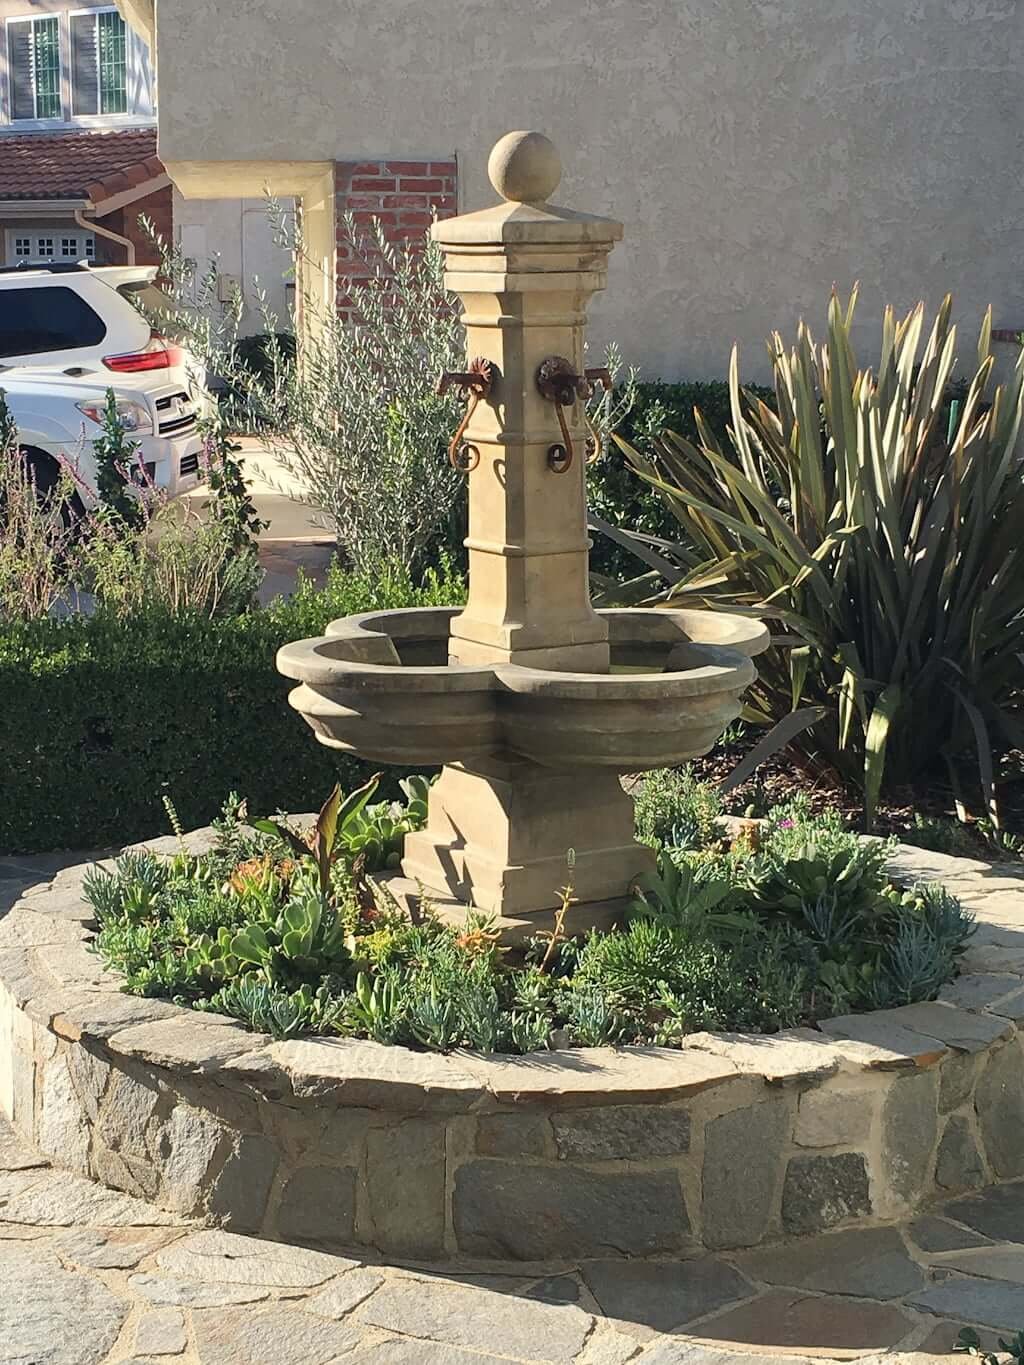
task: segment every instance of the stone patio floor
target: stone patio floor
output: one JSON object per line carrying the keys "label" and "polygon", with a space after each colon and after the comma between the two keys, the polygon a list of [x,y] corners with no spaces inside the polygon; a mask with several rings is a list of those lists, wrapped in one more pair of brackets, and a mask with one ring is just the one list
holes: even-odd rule
{"label": "stone patio floor", "polygon": [[[439,1271],[327,1254],[204,1228],[60,1170],[26,1149],[0,1118],[0,1361],[7,1365],[491,1365],[508,1361],[590,1365],[736,1365],[829,1358],[924,1362],[949,1353],[962,1325],[975,1326],[987,1347],[1024,1327],[1024,1180],[957,1197],[902,1226],[838,1232],[755,1250],[660,1262],[597,1260],[557,1268],[506,1266]],[[0,917],[27,889],[87,855],[72,853],[0,859]]]}

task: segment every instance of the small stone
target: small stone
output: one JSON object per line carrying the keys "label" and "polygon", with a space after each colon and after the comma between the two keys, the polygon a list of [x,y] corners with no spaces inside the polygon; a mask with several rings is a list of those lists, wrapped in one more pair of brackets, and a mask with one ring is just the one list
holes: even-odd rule
{"label": "small stone", "polygon": [[[640,1352],[641,1344],[637,1339],[603,1322],[598,1322],[582,1354],[578,1359],[578,1365],[624,1365]],[[745,1364],[752,1365],[752,1361]]]}
{"label": "small stone", "polygon": [[785,1287],[883,1300],[896,1299],[922,1287],[925,1281],[921,1269],[912,1261],[898,1232],[890,1227],[850,1230],[745,1254],[736,1261],[739,1268],[753,1279]]}
{"label": "small stone", "polygon": [[25,1145],[4,1117],[0,1113],[0,1172],[20,1171],[49,1166],[48,1160]]}
{"label": "small stone", "polygon": [[339,1321],[368,1298],[384,1281],[384,1275],[379,1271],[368,1267],[351,1270],[329,1284],[326,1288],[307,1300],[304,1306],[308,1311]]}
{"label": "small stone", "polygon": [[909,1224],[908,1233],[917,1246],[924,1252],[939,1252],[962,1249],[970,1247],[988,1245],[987,1239],[940,1217],[926,1215]]}
{"label": "small stone", "polygon": [[944,1059],[939,1069],[940,1086],[939,1093],[939,1109],[941,1113],[948,1113],[958,1108],[967,1101],[973,1092],[979,1069],[979,1063],[982,1059],[974,1055],[962,1053],[951,1053]]}
{"label": "small stone", "polygon": [[262,1229],[270,1193],[278,1163],[278,1152],[273,1142],[261,1135],[241,1134],[213,1184],[208,1202],[208,1210],[234,1232],[257,1232]]}
{"label": "small stone", "polygon": [[61,1166],[83,1175],[89,1174],[88,1159],[90,1136],[65,1057],[59,1055],[46,1065],[41,1077],[39,1110],[36,1128],[36,1141],[41,1151],[60,1162]]}
{"label": "small stone", "polygon": [[1024,1175],[1024,1060],[1019,1042],[1015,1042],[992,1055],[975,1088],[975,1105],[982,1137],[989,1162],[998,1178],[1007,1179]]}
{"label": "small stone", "polygon": [[988,1012],[1016,1022],[1024,1021],[1024,987],[1021,987],[1011,994],[988,1006]]}
{"label": "small stone", "polygon": [[872,1120],[872,1099],[866,1092],[846,1092],[819,1088],[803,1092],[799,1099],[794,1137],[798,1145],[810,1148],[859,1145],[867,1142]]}
{"label": "small stone", "polygon": [[566,1365],[575,1359],[584,1345],[592,1324],[591,1317],[575,1306],[544,1304],[481,1289],[432,1281],[403,1279],[386,1282],[356,1313],[360,1322],[403,1335],[418,1337],[455,1347]]}
{"label": "small stone", "polygon": [[[940,1322],[918,1346],[914,1354],[919,1358],[940,1356],[947,1357],[954,1354],[963,1325],[958,1322]],[[998,1353],[998,1335],[984,1330],[978,1333],[981,1349],[986,1352]],[[879,1361],[876,1365],[891,1365],[890,1361]],[[905,1360],[904,1365],[913,1365],[913,1362]]]}
{"label": "small stone", "polygon": [[188,1343],[183,1312],[177,1308],[164,1308],[143,1314],[136,1328],[135,1350],[141,1355],[160,1356],[171,1356],[182,1353]]}
{"label": "small stone", "polygon": [[981,1157],[968,1120],[961,1116],[956,1116],[948,1121],[939,1146],[936,1167],[936,1183],[944,1189],[954,1192],[981,1187],[985,1182],[985,1173]]}
{"label": "small stone", "polygon": [[511,1106],[546,1103],[563,1111],[571,1107],[591,1108],[607,1106],[612,1095],[621,1103],[666,1105],[717,1086],[740,1075],[739,1068],[728,1060],[694,1049],[643,1047],[615,1049],[597,1047],[556,1051],[545,1054],[542,1067],[526,1058],[460,1054],[459,1060],[497,1103]]}
{"label": "small stone", "polygon": [[57,1238],[53,1248],[63,1261],[88,1269],[134,1269],[141,1261],[161,1248],[173,1234],[138,1232],[133,1230],[77,1228]]}
{"label": "small stone", "polygon": [[611,1260],[587,1262],[581,1267],[584,1278],[606,1317],[639,1324],[659,1331],[676,1330],[754,1292],[748,1281],[731,1266],[714,1258],[703,1258],[695,1261],[669,1262],[650,1262]]}
{"label": "small stone", "polygon": [[185,1279],[282,1288],[309,1288],[320,1284],[359,1263],[323,1253],[224,1232],[208,1230],[196,1233],[177,1242],[158,1256],[158,1265],[162,1271]]}
{"label": "small stone", "polygon": [[1019,976],[1007,974],[976,973],[963,975],[942,987],[938,995],[938,1000],[968,1010],[978,1010],[990,1007],[1021,988],[1021,980]]}
{"label": "small stone", "polygon": [[609,1108],[576,1110],[552,1114],[551,1122],[559,1158],[581,1161],[630,1160],[665,1157],[688,1153],[690,1145],[690,1119],[687,1110],[678,1107],[634,1105]]}
{"label": "small stone", "polygon": [[937,1079],[933,1071],[895,1080],[887,1093],[883,1106],[883,1160],[891,1188],[900,1199],[910,1206],[918,1199],[928,1177],[937,1135]]}
{"label": "small stone", "polygon": [[56,1258],[33,1247],[31,1243],[0,1242],[0,1282],[2,1286],[0,1358],[15,1365],[95,1365],[106,1358],[118,1337],[129,1306],[95,1278],[63,1269]]}
{"label": "small stone", "polygon": [[581,1288],[578,1280],[573,1275],[559,1275],[545,1278],[534,1283],[525,1293],[525,1297],[551,1303],[578,1303],[580,1296]]}
{"label": "small stone", "polygon": [[1008,1184],[990,1188],[946,1205],[942,1211],[948,1217],[997,1242],[1024,1243],[1024,1184]]}
{"label": "small stone", "polygon": [[828,1037],[850,1046],[852,1058],[868,1069],[877,1070],[927,1068],[939,1061],[947,1051],[945,1045],[937,1039],[926,1037],[894,1022],[891,1017],[894,1011],[885,1012],[877,1011],[869,1014],[843,1016],[820,1022],[820,1028]]}
{"label": "small stone", "polygon": [[390,1337],[376,1340],[362,1348],[353,1359],[353,1365],[510,1365],[508,1358],[474,1352],[470,1353],[454,1348],[426,1341],[407,1338]]}
{"label": "small stone", "polygon": [[920,1034],[929,1039],[934,1038],[957,1050],[971,1053],[984,1051],[1000,1038],[1008,1036],[1012,1030],[1007,1020],[987,1015],[974,1013],[938,1002],[923,1002],[876,1013],[869,1018],[890,1019],[899,1026]]}
{"label": "small stone", "polygon": [[94,992],[71,1002],[65,1000],[53,1014],[52,1027],[57,1035],[75,1043],[84,1038],[103,1041],[132,1026],[181,1016],[181,1008],[168,1002],[155,999],[133,997],[126,994]]}
{"label": "small stone", "polygon": [[0,1176],[0,1206],[6,1221],[31,1225],[67,1227],[80,1224],[104,1227],[131,1226],[165,1226],[177,1222],[174,1216],[128,1195],[111,1191],[70,1173],[48,1170],[30,1171]]}
{"label": "small stone", "polygon": [[477,1122],[476,1149],[481,1155],[517,1157],[524,1156],[550,1156],[552,1136],[550,1120],[544,1115],[495,1114],[481,1116]]}
{"label": "small stone", "polygon": [[782,1200],[782,1221],[788,1232],[820,1231],[835,1226],[847,1218],[869,1214],[871,1210],[867,1172],[864,1157],[858,1153],[846,1153],[833,1156],[795,1157],[788,1164]]}
{"label": "small stone", "polygon": [[90,1123],[95,1123],[99,1111],[102,1098],[111,1074],[111,1069],[108,1063],[95,1055],[84,1046],[80,1044],[68,1048],[65,1054],[72,1080],[83,1112]]}
{"label": "small stone", "polygon": [[289,1131],[304,1155],[311,1150],[322,1164],[334,1166],[361,1166],[363,1160],[372,1117],[370,1111],[338,1108],[329,1111],[311,1145],[309,1140],[310,1124],[308,1115],[300,1114]]}
{"label": "small stone", "polygon": [[663,1338],[658,1340],[645,1351],[637,1365],[820,1365],[811,1359],[791,1352],[784,1355],[773,1356],[763,1352],[735,1351],[675,1338]]}
{"label": "small stone", "polygon": [[286,1240],[319,1241],[341,1245],[352,1242],[354,1236],[356,1172],[349,1168],[303,1167],[291,1176],[283,1191],[277,1216],[279,1234]]}
{"label": "small stone", "polygon": [[192,1310],[197,1352],[204,1365],[266,1365],[270,1362],[300,1362],[304,1365],[330,1365],[360,1345],[360,1334],[357,1330],[279,1303],[257,1308],[199,1308]]}
{"label": "small stone", "polygon": [[165,1275],[142,1273],[129,1278],[129,1288],[152,1304],[195,1307],[216,1307],[257,1302],[269,1298],[269,1289],[261,1286],[195,1282]]}
{"label": "small stone", "polygon": [[895,1346],[910,1332],[914,1324],[894,1305],[873,1303],[850,1298],[808,1295],[805,1291],[772,1290],[758,1298],[699,1325],[700,1335],[703,1339],[752,1344],[760,1352],[774,1348],[812,1350],[815,1356],[824,1351],[847,1355],[855,1351],[882,1350]]}
{"label": "small stone", "polygon": [[762,1077],[770,1085],[804,1084],[821,1081],[837,1072],[842,1057],[832,1041],[816,1030],[806,1029],[792,1029],[778,1034],[759,1036],[753,1039],[748,1035],[733,1033],[698,1033],[689,1035],[683,1040],[682,1049],[703,1051],[731,1062],[743,1073]]}
{"label": "small stone", "polygon": [[172,1208],[187,1215],[201,1208],[207,1178],[218,1147],[227,1130],[202,1111],[179,1103],[158,1132],[155,1143],[161,1175],[161,1199]]}
{"label": "small stone", "polygon": [[1018,1331],[1024,1319],[1024,1286],[984,1278],[950,1277],[907,1299],[907,1306],[942,1316],[1014,1332]]}
{"label": "small stone", "polygon": [[999,1280],[1024,1286],[1024,1248],[1017,1246],[987,1246],[978,1248],[958,1250],[938,1257],[933,1264],[937,1267],[956,1270],[966,1275]]}
{"label": "small stone", "polygon": [[113,1151],[148,1160],[150,1156],[145,1139],[147,1127],[155,1111],[160,1094],[153,1083],[143,1079],[137,1079],[117,1070],[113,1075],[100,1114],[97,1130],[101,1141]]}
{"label": "small stone", "polygon": [[679,1249],[689,1241],[690,1227],[678,1179],[673,1172],[618,1171],[597,1173],[573,1167],[549,1167],[480,1160],[461,1165],[455,1176],[454,1219],[458,1247],[466,1254],[525,1260],[544,1260],[612,1253],[639,1256]]}
{"label": "small stone", "polygon": [[135,1025],[115,1033],[110,1040],[111,1050],[122,1055],[137,1057],[147,1063],[175,1071],[203,1074],[220,1069],[226,1062],[257,1050],[270,1041],[267,1036],[252,1032],[236,1022],[221,1022],[217,1017],[177,1008],[173,1017]]}
{"label": "small stone", "polygon": [[789,1134],[791,1120],[787,1100],[780,1099],[727,1113],[706,1123],[702,1177],[703,1242],[714,1249],[755,1245],[764,1238],[775,1210],[782,1165],[782,1151]]}
{"label": "small stone", "polygon": [[377,1245],[391,1254],[427,1258],[442,1254],[444,1249],[446,1172],[445,1125],[435,1119],[411,1118],[374,1131],[367,1144],[366,1175],[368,1205]]}
{"label": "small stone", "polygon": [[465,1058],[392,1047],[364,1040],[304,1038],[272,1043],[262,1049],[267,1056],[259,1060],[261,1068],[273,1064],[288,1080],[297,1099],[321,1099],[331,1096],[354,1108],[412,1111],[422,1108],[468,1112],[484,1095],[484,1084],[470,1074]]}

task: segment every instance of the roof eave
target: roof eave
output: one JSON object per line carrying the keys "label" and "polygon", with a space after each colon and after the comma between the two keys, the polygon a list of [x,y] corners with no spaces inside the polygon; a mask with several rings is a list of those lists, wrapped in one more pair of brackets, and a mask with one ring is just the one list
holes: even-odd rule
{"label": "roof eave", "polygon": [[6,218],[17,217],[35,217],[73,214],[79,211],[91,211],[93,207],[92,201],[86,198],[40,199],[8,198],[0,198],[0,215]]}

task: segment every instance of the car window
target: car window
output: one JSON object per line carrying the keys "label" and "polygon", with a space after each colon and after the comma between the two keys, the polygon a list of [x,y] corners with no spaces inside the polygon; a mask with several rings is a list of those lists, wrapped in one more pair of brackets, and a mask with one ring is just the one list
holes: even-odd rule
{"label": "car window", "polygon": [[63,287],[0,289],[0,358],[69,350],[98,345],[106,336],[106,327],[99,315],[73,290]]}

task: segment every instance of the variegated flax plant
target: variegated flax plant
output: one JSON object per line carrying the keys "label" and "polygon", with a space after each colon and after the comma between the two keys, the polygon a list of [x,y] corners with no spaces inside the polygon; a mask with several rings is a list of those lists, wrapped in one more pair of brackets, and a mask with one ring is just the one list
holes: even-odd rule
{"label": "variegated flax plant", "polygon": [[[809,757],[825,761],[861,790],[866,827],[871,829],[882,784],[926,783],[945,762],[957,793],[966,758],[977,771],[989,819],[999,826],[994,776],[999,755],[1024,745],[1024,485],[1018,448],[1024,386],[1024,350],[1006,384],[993,387],[990,315],[983,320],[975,374],[957,402],[950,399],[956,356],[950,297],[945,298],[926,340],[923,304],[899,321],[886,309],[877,372],[859,367],[851,340],[856,289],[845,308],[833,293],[824,346],[802,322],[791,350],[776,332],[769,342],[776,402],[771,406],[740,387],[736,351],[730,366],[732,451],[726,453],[699,415],[697,444],[667,431],[644,453],[620,443],[633,467],[661,492],[686,533],[681,544],[637,547],[652,569],[650,596],[771,617],[779,631],[752,698],[754,716]],[[673,581],[656,594],[658,574]],[[639,581],[624,590],[637,600]]]}

